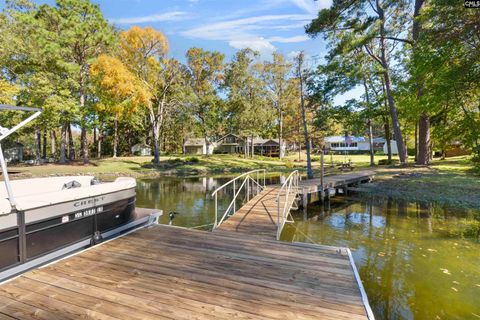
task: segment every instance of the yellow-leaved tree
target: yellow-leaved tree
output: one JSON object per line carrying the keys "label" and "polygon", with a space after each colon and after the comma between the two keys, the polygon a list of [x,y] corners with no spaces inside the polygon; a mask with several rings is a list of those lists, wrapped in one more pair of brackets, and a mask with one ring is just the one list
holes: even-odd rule
{"label": "yellow-leaved tree", "polygon": [[160,152],[159,143],[160,129],[165,102],[166,92],[165,87],[169,85],[166,81],[165,71],[169,64],[166,55],[168,51],[168,44],[167,39],[163,33],[150,27],[141,28],[137,26],[134,26],[128,30],[120,33],[120,51],[119,56],[123,63],[136,78],[143,91],[148,92],[150,97],[144,102],[148,112],[150,125],[152,130],[154,143],[154,163],[159,165],[159,156]]}
{"label": "yellow-leaved tree", "polygon": [[151,94],[135,74],[131,72],[119,58],[106,55],[100,55],[91,66],[90,71],[99,101],[96,105],[97,112],[107,117],[112,117],[114,122],[114,132],[113,157],[117,157],[118,147],[118,122],[123,115],[127,115],[137,111],[142,106],[147,105],[151,100]]}

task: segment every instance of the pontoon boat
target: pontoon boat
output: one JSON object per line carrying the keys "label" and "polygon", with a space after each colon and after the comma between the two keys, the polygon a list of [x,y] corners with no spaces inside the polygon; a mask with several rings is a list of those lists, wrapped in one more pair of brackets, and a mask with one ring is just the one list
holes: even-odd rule
{"label": "pontoon boat", "polygon": [[12,110],[35,111],[35,113],[11,129],[0,128],[0,160],[3,175],[4,185],[0,185],[0,281],[29,269],[93,244],[120,232],[144,224],[152,223],[156,215],[145,216],[138,219],[135,218],[135,179],[123,177],[109,183],[100,183],[92,176],[68,176],[26,179],[10,181],[1,146],[1,141],[20,128],[40,115],[41,109],[0,105],[0,110]]}

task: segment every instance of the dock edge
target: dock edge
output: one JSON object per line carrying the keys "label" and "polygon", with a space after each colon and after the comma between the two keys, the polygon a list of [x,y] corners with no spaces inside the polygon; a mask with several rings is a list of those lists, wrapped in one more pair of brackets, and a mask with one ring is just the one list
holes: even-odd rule
{"label": "dock edge", "polygon": [[349,258],[351,267],[352,267],[357,284],[360,291],[363,303],[369,320],[374,320],[375,318],[372,310],[369,303],[368,297],[365,291],[359,274],[357,269],[350,249],[346,248]]}

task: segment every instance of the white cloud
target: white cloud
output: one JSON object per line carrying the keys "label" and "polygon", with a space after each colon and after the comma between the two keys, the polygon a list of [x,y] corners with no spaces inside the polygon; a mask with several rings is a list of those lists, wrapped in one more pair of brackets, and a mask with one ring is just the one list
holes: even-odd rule
{"label": "white cloud", "polygon": [[319,10],[325,8],[327,8],[331,6],[332,2],[331,0],[320,0],[316,1],[312,0],[290,0],[293,4],[306,12],[311,13],[309,14],[317,15]]}
{"label": "white cloud", "polygon": [[179,11],[171,11],[173,12],[168,12],[160,14],[143,16],[126,18],[117,18],[109,19],[111,22],[119,24],[132,24],[141,23],[154,22],[171,21],[180,20],[186,18],[187,12]]}
{"label": "white cloud", "polygon": [[269,54],[277,49],[271,42],[288,43],[307,41],[308,37],[303,35],[298,36],[286,37],[275,36],[269,38],[263,37],[258,34],[259,30],[273,29],[277,28],[280,21],[282,23],[281,27],[284,27],[286,22],[292,22],[292,24],[298,24],[299,21],[307,21],[313,17],[308,14],[282,14],[278,15],[267,15],[222,21],[207,24],[200,26],[181,32],[182,35],[191,38],[209,40],[227,41],[234,48],[239,49],[248,47],[258,51],[263,55]]}
{"label": "white cloud", "polygon": [[298,36],[286,37],[282,37],[278,36],[269,38],[268,40],[272,42],[287,43],[294,43],[301,42],[309,40],[309,37],[305,35],[300,35]]}

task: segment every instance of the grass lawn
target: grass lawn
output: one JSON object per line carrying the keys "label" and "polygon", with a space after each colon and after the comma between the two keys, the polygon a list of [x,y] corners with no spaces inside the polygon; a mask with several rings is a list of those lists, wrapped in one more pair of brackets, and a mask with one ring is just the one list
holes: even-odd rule
{"label": "grass lawn", "polygon": [[408,166],[406,167],[385,167],[377,168],[377,173],[374,182],[366,186],[372,193],[412,201],[420,201],[433,202],[455,207],[470,208],[480,208],[480,177],[473,172],[473,166],[466,156],[460,157],[453,157],[446,160],[434,160],[431,166],[427,167]]}
{"label": "grass lawn", "polygon": [[[264,168],[271,172],[285,172],[297,169],[305,171],[306,163],[304,154],[299,162],[298,154],[291,154],[281,161],[277,158],[259,157],[244,160],[243,156],[233,155],[191,156],[179,155],[165,156],[161,157],[161,165],[155,166],[151,163],[152,157],[123,157],[92,160],[90,164],[85,166],[81,162],[66,165],[52,164],[47,164],[36,166],[27,166],[23,165],[9,166],[9,171],[13,173],[13,178],[65,175],[94,175],[105,180],[113,179],[118,176],[149,177],[159,177],[165,175],[190,176],[207,175],[234,175],[238,173],[260,168]],[[431,166],[427,167],[408,166],[404,167],[396,166],[375,166],[376,176],[374,183],[365,186],[365,192],[414,201],[426,201],[462,207],[480,208],[480,176],[473,174],[472,165],[467,157],[455,157],[444,160],[435,160]],[[357,169],[369,168],[369,155],[336,155],[332,156],[326,155],[325,159],[326,173],[338,173],[336,166],[345,161],[351,161]],[[318,178],[320,165],[319,155],[313,155],[313,163],[314,175]],[[386,157],[376,155],[375,162]],[[332,159],[334,164],[331,168]]]}

